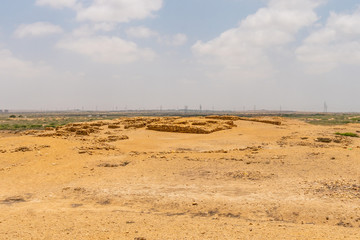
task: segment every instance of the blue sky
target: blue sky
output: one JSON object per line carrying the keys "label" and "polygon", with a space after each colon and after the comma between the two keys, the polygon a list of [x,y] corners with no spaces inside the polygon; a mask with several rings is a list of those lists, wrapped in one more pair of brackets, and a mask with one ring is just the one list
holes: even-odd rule
{"label": "blue sky", "polygon": [[115,108],[122,109],[133,109],[182,108],[186,105],[193,109],[199,107],[232,110],[253,109],[254,104],[259,109],[282,109],[313,111],[321,111],[325,100],[331,111],[360,111],[360,103],[357,99],[360,82],[357,77],[360,73],[360,9],[358,1],[351,0],[173,0],[33,0],[29,1],[7,1],[0,9],[0,82],[4,90],[0,97],[0,109],[67,109],[78,108],[111,110]]}

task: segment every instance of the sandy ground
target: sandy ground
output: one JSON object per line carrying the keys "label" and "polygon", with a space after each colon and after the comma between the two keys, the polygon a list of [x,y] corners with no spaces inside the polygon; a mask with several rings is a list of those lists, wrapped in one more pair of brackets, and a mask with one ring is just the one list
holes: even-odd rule
{"label": "sandy ground", "polygon": [[[51,135],[32,133],[28,135],[20,134],[0,133],[0,239],[132,239],[136,240],[165,239],[360,239],[360,138],[335,137],[334,132],[355,132],[360,130],[360,125],[351,125],[324,127],[310,125],[296,120],[282,119],[282,126],[257,122],[235,121],[236,127],[208,134],[195,134],[153,131],[142,128],[109,127],[112,121],[97,127],[97,131],[88,135]],[[107,136],[124,136],[129,137],[107,142]],[[329,138],[331,143],[319,142],[317,138]]]}

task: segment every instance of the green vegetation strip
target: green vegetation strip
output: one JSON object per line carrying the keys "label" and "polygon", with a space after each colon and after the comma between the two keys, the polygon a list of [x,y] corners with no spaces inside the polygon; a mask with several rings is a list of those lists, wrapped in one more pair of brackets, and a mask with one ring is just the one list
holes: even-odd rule
{"label": "green vegetation strip", "polygon": [[358,134],[349,132],[343,133],[336,132],[338,133],[334,133],[337,135],[351,137],[357,137],[358,139],[359,135]]}
{"label": "green vegetation strip", "polygon": [[343,125],[351,123],[360,123],[360,116],[357,114],[350,114],[336,113],[332,114],[286,114],[282,116],[301,120],[314,125],[323,125],[327,126],[336,125]]}
{"label": "green vegetation strip", "polygon": [[92,116],[94,115],[73,115],[67,114],[69,115],[63,114],[65,115],[57,114],[32,114],[26,115],[28,114],[20,115],[0,115],[0,130],[20,131],[27,130],[42,130],[49,127],[54,128],[65,125],[70,123],[79,122],[85,122],[97,120],[105,120],[118,118],[118,116],[108,116],[104,115],[102,116],[98,115]]}

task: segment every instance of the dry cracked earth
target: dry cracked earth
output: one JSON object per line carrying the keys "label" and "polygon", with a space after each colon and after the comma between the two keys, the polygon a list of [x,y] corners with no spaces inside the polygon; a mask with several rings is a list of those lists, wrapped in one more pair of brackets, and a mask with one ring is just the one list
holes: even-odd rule
{"label": "dry cracked earth", "polygon": [[160,118],[142,117],[72,124],[44,131],[30,131],[16,134],[7,132],[0,133],[0,239],[123,239],[140,240],[163,239],[360,239],[360,138],[336,136],[334,132],[356,132],[360,130],[360,124],[327,127],[310,125],[301,121],[278,118],[245,119],[228,116],[214,116],[205,118]]}

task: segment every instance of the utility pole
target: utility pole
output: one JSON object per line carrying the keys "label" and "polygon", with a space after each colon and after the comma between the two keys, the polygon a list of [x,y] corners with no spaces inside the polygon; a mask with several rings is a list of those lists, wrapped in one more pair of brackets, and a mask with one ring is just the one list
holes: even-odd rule
{"label": "utility pole", "polygon": [[324,113],[327,113],[328,111],[328,107],[326,102],[324,102]]}

